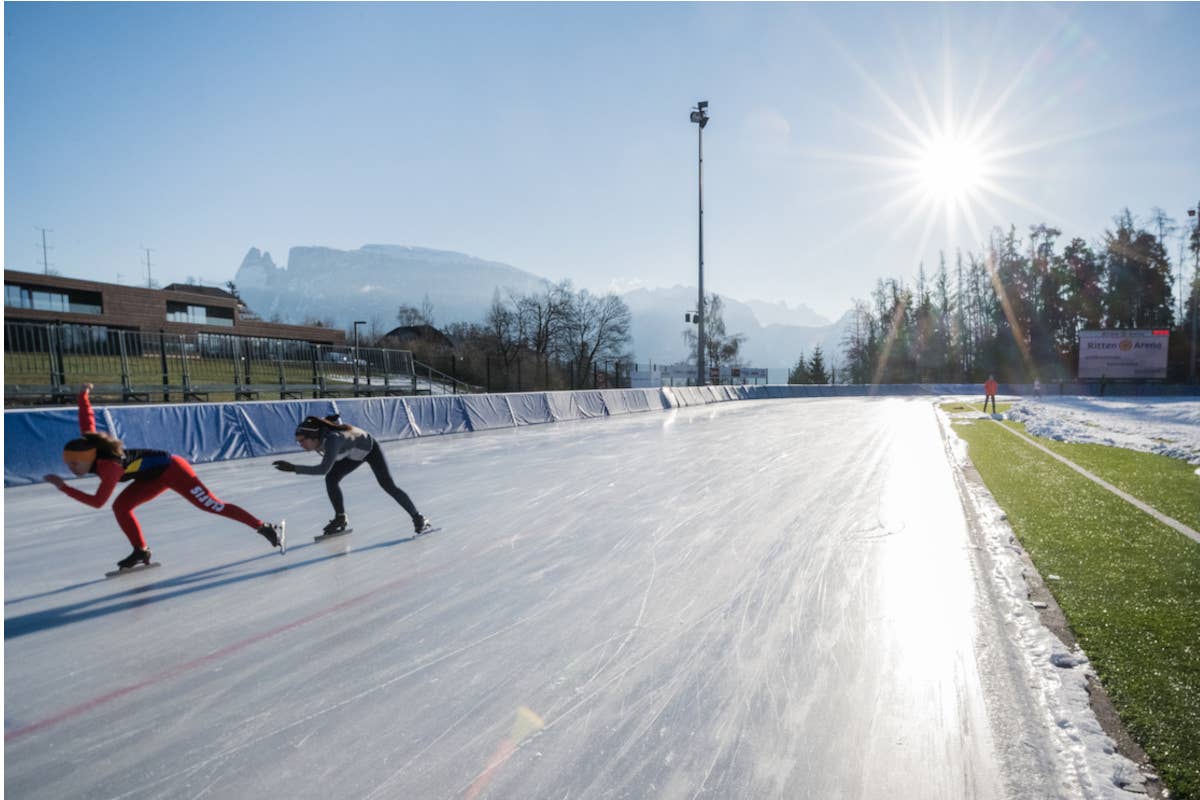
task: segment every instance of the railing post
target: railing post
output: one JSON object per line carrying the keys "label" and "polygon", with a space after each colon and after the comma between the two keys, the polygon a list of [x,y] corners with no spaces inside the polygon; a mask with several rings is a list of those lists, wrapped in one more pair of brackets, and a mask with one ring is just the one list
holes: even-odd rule
{"label": "railing post", "polygon": [[[186,335],[180,335],[180,348],[181,376],[183,388],[183,401],[186,402],[192,393],[192,389],[188,361]],[[199,345],[197,341],[197,354],[199,351]]]}
{"label": "railing post", "polygon": [[282,345],[277,339],[275,342],[275,353],[278,369],[280,392],[280,400],[286,399],[286,381],[282,351]]}
{"label": "railing post", "polygon": [[[240,349],[236,338],[230,337],[225,337],[225,341],[229,348],[233,371],[233,380],[235,392],[240,391],[241,386],[240,379],[240,362],[241,358]],[[237,398],[235,393],[235,400]]]}
{"label": "railing post", "polygon": [[243,337],[240,339],[245,354],[244,359],[244,373],[245,383],[247,387],[253,383],[251,372],[253,353],[251,339]]}
{"label": "railing post", "polygon": [[65,384],[64,376],[63,357],[61,339],[61,322],[57,322],[52,326],[48,326],[46,330],[48,341],[48,348],[50,355],[50,380],[55,400]]}
{"label": "railing post", "polygon": [[129,372],[129,368],[126,341],[126,331],[119,331],[118,336],[119,352],[121,371],[121,378],[124,400],[128,400],[129,395],[133,392]]}
{"label": "railing post", "polygon": [[165,339],[165,334],[164,330],[160,328],[159,335],[160,355],[160,359],[162,374],[163,396],[163,403],[170,403],[169,382],[169,372],[166,354]]}
{"label": "railing post", "polygon": [[323,378],[319,373],[318,362],[321,356],[322,351],[320,345],[314,345],[311,350],[312,358],[312,385],[317,388],[313,388],[313,399],[318,399],[324,392]]}

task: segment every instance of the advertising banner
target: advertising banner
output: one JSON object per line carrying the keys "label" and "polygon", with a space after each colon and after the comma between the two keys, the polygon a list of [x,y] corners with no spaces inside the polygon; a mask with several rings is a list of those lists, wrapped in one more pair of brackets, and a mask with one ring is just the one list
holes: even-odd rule
{"label": "advertising banner", "polygon": [[1080,331],[1079,336],[1079,376],[1080,380],[1095,379],[1166,379],[1169,331],[1164,329],[1149,330],[1124,330]]}

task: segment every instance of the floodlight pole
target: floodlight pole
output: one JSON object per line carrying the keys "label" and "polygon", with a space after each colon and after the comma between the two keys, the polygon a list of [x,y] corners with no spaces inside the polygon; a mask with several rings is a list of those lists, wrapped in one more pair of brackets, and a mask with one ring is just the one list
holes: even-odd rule
{"label": "floodlight pole", "polygon": [[1189,370],[1189,382],[1193,384],[1197,382],[1196,374],[1197,316],[1200,311],[1197,307],[1197,291],[1196,284],[1200,277],[1200,202],[1196,208],[1188,208],[1188,215],[1196,220],[1195,227],[1196,245],[1194,251],[1194,263],[1193,284],[1189,294],[1189,301],[1192,316]]}
{"label": "floodlight pole", "polygon": [[353,321],[354,344],[353,365],[353,376],[355,397],[358,395],[359,385],[359,326],[367,324],[366,321]]}
{"label": "floodlight pole", "polygon": [[705,367],[705,334],[703,248],[703,195],[702,172],[703,161],[702,150],[702,132],[709,118],[706,112],[708,101],[699,101],[690,116],[691,122],[698,124],[698,276],[699,280],[697,314],[698,333],[697,340],[697,386],[702,386],[706,384]]}

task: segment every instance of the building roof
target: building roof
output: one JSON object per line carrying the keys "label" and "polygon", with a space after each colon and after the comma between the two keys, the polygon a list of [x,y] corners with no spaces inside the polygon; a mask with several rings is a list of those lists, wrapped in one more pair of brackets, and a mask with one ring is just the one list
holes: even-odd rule
{"label": "building roof", "polygon": [[226,290],[216,287],[198,285],[194,284],[173,283],[163,287],[165,290],[176,291],[234,300],[239,300],[236,296]]}

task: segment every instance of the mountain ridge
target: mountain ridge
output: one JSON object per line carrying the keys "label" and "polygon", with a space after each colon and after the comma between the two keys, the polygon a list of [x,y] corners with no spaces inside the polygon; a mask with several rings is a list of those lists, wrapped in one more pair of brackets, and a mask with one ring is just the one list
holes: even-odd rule
{"label": "mountain ridge", "polygon": [[[382,332],[394,327],[399,305],[420,306],[428,299],[437,324],[481,321],[497,292],[505,299],[510,291],[522,295],[546,290],[553,282],[513,266],[452,251],[402,245],[367,244],[354,251],[320,246],[290,247],[286,266],[276,265],[269,252],[250,247],[233,279],[247,305],[261,316],[293,323],[320,320],[348,328],[356,320],[364,320]],[[753,365],[779,368],[793,365],[802,352],[807,356],[818,343],[829,360],[836,357],[849,312],[832,324],[803,305],[792,308],[785,303],[756,300],[744,301],[722,295],[726,331],[746,335],[742,353]],[[697,288],[678,285],[669,288],[635,289],[620,294],[631,310],[632,349],[637,360],[665,363],[686,360],[684,313],[695,309]]]}

